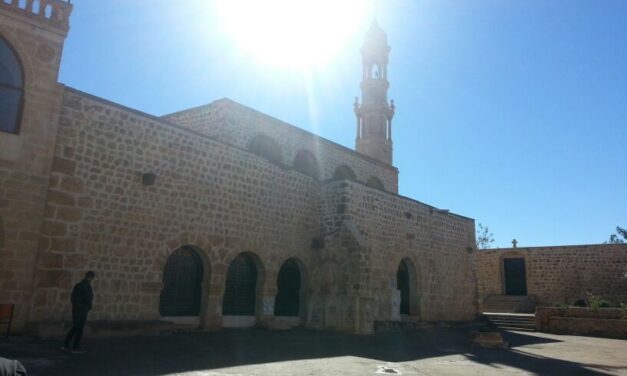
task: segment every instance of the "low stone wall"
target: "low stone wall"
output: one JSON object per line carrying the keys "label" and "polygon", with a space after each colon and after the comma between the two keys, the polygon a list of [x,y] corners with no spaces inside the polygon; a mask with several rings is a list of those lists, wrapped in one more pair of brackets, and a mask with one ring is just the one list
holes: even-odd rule
{"label": "low stone wall", "polygon": [[627,301],[627,244],[599,244],[589,245],[518,248],[479,250],[473,254],[474,270],[476,274],[478,294],[481,303],[487,296],[506,294],[503,264],[505,258],[525,258],[527,295],[535,297],[540,306],[553,306],[561,303],[572,304],[579,299],[586,299],[588,292],[616,304]]}
{"label": "low stone wall", "polygon": [[593,310],[586,308],[564,308],[542,307],[537,309],[536,314],[536,326],[539,331],[558,334],[583,335],[588,335],[613,338],[622,338],[627,339],[627,310],[618,308],[602,308],[597,310]]}

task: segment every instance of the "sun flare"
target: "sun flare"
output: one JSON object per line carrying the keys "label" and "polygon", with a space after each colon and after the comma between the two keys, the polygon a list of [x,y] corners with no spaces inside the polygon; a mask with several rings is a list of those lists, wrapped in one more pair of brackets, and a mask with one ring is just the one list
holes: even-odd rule
{"label": "sun flare", "polygon": [[230,38],[241,53],[259,63],[288,68],[309,68],[323,66],[331,62],[338,52],[365,29],[371,10],[372,0],[214,0],[215,11],[221,24],[220,29],[225,33],[225,37]]}

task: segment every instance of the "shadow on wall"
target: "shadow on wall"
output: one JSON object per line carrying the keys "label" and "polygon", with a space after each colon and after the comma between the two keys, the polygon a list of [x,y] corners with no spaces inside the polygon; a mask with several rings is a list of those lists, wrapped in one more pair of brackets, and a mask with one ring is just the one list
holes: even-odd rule
{"label": "shadow on wall", "polygon": [[[152,376],[204,371],[247,365],[311,359],[334,358],[348,356],[371,359],[383,362],[406,362],[452,355],[462,355],[468,361],[497,368],[507,367],[533,374],[572,375],[602,375],[590,369],[591,365],[528,354],[515,350],[484,349],[472,345],[465,330],[451,329],[441,329],[434,331],[412,331],[396,333],[385,333],[366,336],[352,335],[333,332],[300,330],[286,331],[244,330],[226,330],[218,332],[189,333],[166,336],[153,336],[100,339],[88,341],[90,352],[69,361],[66,355],[61,354],[53,366],[44,370],[46,374],[74,374],[107,375],[118,373]],[[26,366],[36,358],[27,352],[50,350],[42,347],[58,345],[46,342],[36,345],[43,348],[33,349],[31,342],[21,350],[19,346],[0,345],[0,351],[7,356],[25,360]],[[503,336],[514,346],[560,342],[532,335],[507,333]]]}

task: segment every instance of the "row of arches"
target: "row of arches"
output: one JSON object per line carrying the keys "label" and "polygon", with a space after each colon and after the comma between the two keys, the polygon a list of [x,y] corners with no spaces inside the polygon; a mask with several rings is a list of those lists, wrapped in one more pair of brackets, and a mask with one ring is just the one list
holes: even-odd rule
{"label": "row of arches", "polygon": [[[267,135],[256,135],[248,145],[248,150],[252,153],[262,157],[272,163],[279,164],[283,162],[282,152],[278,143]],[[316,179],[320,179],[320,170],[318,162],[314,154],[306,150],[301,150],[295,156],[293,163],[293,169]],[[357,180],[355,172],[349,167],[345,165],[340,165],[334,172],[331,180]],[[367,179],[366,184],[373,188],[384,190],[384,184],[376,177],[372,176]]]}
{"label": "row of arches", "polygon": [[[162,317],[179,317],[200,316],[203,299],[203,281],[208,278],[200,255],[192,246],[184,246],[174,251],[167,260],[163,272],[163,288],[160,295],[159,312]],[[263,272],[259,261],[254,254],[245,252],[236,256],[228,266],[222,298],[222,316],[253,316],[257,315],[260,276]],[[273,310],[274,316],[287,317],[301,317],[305,310],[305,267],[294,257],[283,262],[278,273],[276,281],[277,287]],[[401,261],[398,267],[396,277],[396,286],[400,293],[399,310],[401,315],[417,315],[418,311],[416,270],[411,261],[407,258]]]}
{"label": "row of arches", "polygon": [[[167,260],[163,272],[163,288],[160,296],[159,309],[161,317],[196,316],[200,315],[205,272],[202,259],[196,250],[190,246],[184,246],[174,251]],[[234,258],[228,266],[222,299],[222,316],[255,316],[257,308],[257,298],[259,291],[258,280],[262,271],[261,266],[255,255],[250,253],[241,253]],[[302,285],[303,266],[295,259],[288,259],[282,265],[278,273],[274,312],[274,316],[299,316],[302,312],[301,307],[303,291]]]}

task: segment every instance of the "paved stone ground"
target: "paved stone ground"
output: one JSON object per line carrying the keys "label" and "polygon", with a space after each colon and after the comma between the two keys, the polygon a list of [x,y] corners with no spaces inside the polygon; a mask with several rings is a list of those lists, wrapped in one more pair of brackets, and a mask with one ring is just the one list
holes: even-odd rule
{"label": "paved stone ground", "polygon": [[298,330],[283,332],[256,330],[228,330],[217,332],[200,332],[163,335],[89,339],[84,342],[89,353],[81,355],[70,355],[58,349],[60,342],[51,340],[36,341],[17,338],[0,340],[0,356],[20,359],[29,371],[29,375],[174,375],[197,376],[251,375],[262,376],[291,375],[374,375],[378,374],[433,375],[627,375],[627,341],[575,336],[563,336],[535,333],[509,332],[504,334],[512,347],[508,350],[479,348],[470,343],[466,329],[439,328],[419,331],[358,336],[329,332]]}

